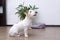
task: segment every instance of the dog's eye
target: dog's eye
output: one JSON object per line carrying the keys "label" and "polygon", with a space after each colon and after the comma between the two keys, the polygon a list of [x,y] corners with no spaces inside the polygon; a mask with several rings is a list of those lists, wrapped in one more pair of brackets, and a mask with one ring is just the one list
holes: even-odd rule
{"label": "dog's eye", "polygon": [[30,12],[31,14],[31,11]]}

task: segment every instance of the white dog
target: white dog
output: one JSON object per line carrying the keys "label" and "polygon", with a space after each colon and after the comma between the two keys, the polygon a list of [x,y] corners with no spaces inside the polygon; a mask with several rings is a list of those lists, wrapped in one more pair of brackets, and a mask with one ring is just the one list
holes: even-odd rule
{"label": "white dog", "polygon": [[32,10],[30,10],[26,12],[25,13],[26,16],[24,20],[12,26],[10,30],[9,31],[9,36],[13,36],[20,35],[20,32],[24,31],[25,38],[26,37],[28,37],[28,27],[30,27],[32,23],[32,19],[36,16],[36,12]]}

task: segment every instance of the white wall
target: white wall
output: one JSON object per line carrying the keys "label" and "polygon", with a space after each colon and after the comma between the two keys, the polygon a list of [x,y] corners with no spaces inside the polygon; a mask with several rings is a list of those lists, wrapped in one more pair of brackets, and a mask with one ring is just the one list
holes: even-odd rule
{"label": "white wall", "polygon": [[17,23],[19,20],[18,16],[16,14],[15,16],[16,8],[19,4],[19,3],[23,3],[24,1],[25,5],[32,4],[30,5],[35,5],[40,8],[36,11],[38,11],[38,14],[35,20],[36,23],[40,23],[40,22],[44,23],[48,25],[60,25],[60,0],[36,0],[38,1],[34,0],[8,0],[6,1],[7,7],[6,6],[7,12],[7,25],[11,25]]}

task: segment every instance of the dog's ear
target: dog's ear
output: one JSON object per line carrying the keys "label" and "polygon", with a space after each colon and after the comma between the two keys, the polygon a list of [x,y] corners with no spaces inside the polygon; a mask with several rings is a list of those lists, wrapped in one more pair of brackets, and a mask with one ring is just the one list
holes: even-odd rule
{"label": "dog's ear", "polygon": [[26,12],[27,14],[29,10],[26,10]]}
{"label": "dog's ear", "polygon": [[27,10],[23,13],[26,15],[27,15],[29,10]]}

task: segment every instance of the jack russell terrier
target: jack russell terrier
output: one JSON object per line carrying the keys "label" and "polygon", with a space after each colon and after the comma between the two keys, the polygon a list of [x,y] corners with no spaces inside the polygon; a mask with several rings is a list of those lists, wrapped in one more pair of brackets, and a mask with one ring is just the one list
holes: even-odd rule
{"label": "jack russell terrier", "polygon": [[20,37],[20,32],[24,31],[24,36],[27,37],[28,37],[28,32],[29,26],[30,28],[32,24],[32,20],[36,15],[38,13],[33,10],[30,10],[24,13],[26,15],[25,19],[20,22],[18,22],[18,23],[13,25],[9,31],[9,36],[14,36],[19,35]]}

